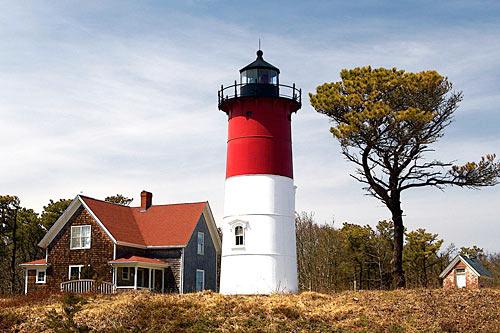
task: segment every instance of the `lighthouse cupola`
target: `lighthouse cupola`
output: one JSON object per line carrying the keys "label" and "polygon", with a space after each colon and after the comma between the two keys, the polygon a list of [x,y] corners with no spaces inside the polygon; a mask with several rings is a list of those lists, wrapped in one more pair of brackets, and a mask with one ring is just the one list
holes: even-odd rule
{"label": "lighthouse cupola", "polygon": [[296,240],[295,233],[295,187],[293,177],[292,142],[291,124],[292,116],[301,106],[301,91],[293,85],[282,85],[279,80],[280,70],[263,59],[263,53],[260,49],[257,53],[257,59],[240,70],[240,82],[234,81],[234,85],[222,86],[218,93],[218,107],[228,116],[228,129],[224,213],[222,229],[223,234],[220,291],[225,294],[267,294],[277,292],[297,292]]}
{"label": "lighthouse cupola", "polygon": [[279,96],[279,69],[264,60],[262,50],[257,50],[257,59],[253,62],[240,70],[240,74],[241,92],[242,96],[248,95],[259,96]]}

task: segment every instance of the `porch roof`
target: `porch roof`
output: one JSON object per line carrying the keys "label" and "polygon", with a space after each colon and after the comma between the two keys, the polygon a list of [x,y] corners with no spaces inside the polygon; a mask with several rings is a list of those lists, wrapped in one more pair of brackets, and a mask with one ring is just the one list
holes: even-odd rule
{"label": "porch roof", "polygon": [[48,266],[50,264],[48,264],[46,259],[40,259],[36,260],[19,264],[19,266],[26,268],[32,267],[35,268],[43,268]]}
{"label": "porch roof", "polygon": [[164,267],[168,267],[168,264],[164,261],[160,259],[142,257],[138,256],[128,256],[130,257],[126,257],[113,260],[109,261],[108,263],[112,265],[123,266],[147,266]]}

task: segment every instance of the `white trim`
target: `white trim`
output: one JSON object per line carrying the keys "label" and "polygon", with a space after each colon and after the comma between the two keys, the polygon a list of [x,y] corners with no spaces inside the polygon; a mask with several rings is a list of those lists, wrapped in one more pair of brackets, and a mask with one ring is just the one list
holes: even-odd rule
{"label": "white trim", "polygon": [[78,275],[78,280],[82,279],[81,278],[81,271],[83,266],[84,268],[84,265],[69,265],[68,268],[68,280],[72,280],[71,275],[71,268],[75,267],[79,268]]}
{"label": "white trim", "polygon": [[181,249],[181,254],[180,271],[180,284],[179,288],[180,290],[180,294],[183,294],[184,292],[184,248]]}
{"label": "white trim", "polygon": [[28,269],[26,269],[25,272],[25,280],[24,293],[27,294],[28,292]]}
{"label": "white trim", "polygon": [[48,264],[19,264],[22,268],[29,269],[36,269],[42,267],[43,267],[47,268],[50,264],[46,263]]}
{"label": "white trim", "polygon": [[46,248],[50,243],[57,235],[64,226],[74,214],[81,205],[81,203],[78,196],[76,196],[60,217],[56,221],[52,227],[50,228],[42,239],[37,245],[42,248]]}
{"label": "white trim", "polygon": [[117,240],[116,245],[131,247],[143,249],[167,249],[178,248],[182,248],[186,246],[186,244],[178,245],[166,246],[160,245],[162,246],[148,246],[137,244],[122,241],[118,241]]}
{"label": "white trim", "polygon": [[483,276],[477,272],[472,266],[468,264],[466,260],[460,255],[457,255],[443,271],[439,276],[439,278],[445,278],[449,273],[455,266],[459,261],[461,261],[470,269],[471,269],[474,274],[479,277],[479,276]]}
{"label": "white trim", "polygon": [[90,215],[92,216],[97,223],[105,232],[108,236],[113,242],[114,243],[116,243],[116,240],[112,235],[107,229],[104,225],[93,212],[79,195],[77,195],[77,197]]}
{"label": "white trim", "polygon": [[[46,282],[46,277],[47,279],[46,272],[46,268],[42,268],[44,269],[36,269],[35,283],[38,284],[45,284]],[[43,281],[39,281],[38,276],[39,272],[44,272],[44,277]]]}
{"label": "white trim", "polygon": [[101,227],[110,239],[116,244],[116,240],[103,224],[92,211],[84,201],[78,194],[73,200],[68,207],[49,230],[46,234],[38,244],[39,247],[43,248],[47,248],[54,238],[56,237],[66,224],[82,205],[93,218],[97,224]]}
{"label": "white trim", "polygon": [[162,271],[162,293],[164,293],[164,277],[165,269],[160,270]]}
{"label": "white trim", "polygon": [[215,221],[208,201],[207,201],[202,213],[204,215],[206,223],[210,233],[211,238],[215,248],[217,254],[221,254],[222,248],[222,242],[219,235],[217,228],[217,226]]}
{"label": "white trim", "polygon": [[114,242],[113,247],[113,260],[117,259],[116,258],[116,245]]}
{"label": "white trim", "polygon": [[137,290],[137,282],[138,268],[139,267],[135,266],[134,279],[134,287],[133,285],[134,290]]}
{"label": "white trim", "polygon": [[[70,231],[70,250],[76,250],[87,249],[91,249],[92,231],[92,226],[89,224],[85,225],[77,225],[71,226]],[[72,247],[73,233],[73,229],[75,229],[79,228],[80,230],[80,244],[82,244],[82,238],[83,240],[82,233],[82,229],[85,227],[89,227],[90,231],[89,236],[89,244],[88,246]]]}
{"label": "white trim", "polygon": [[107,263],[114,267],[131,267],[152,268],[165,268],[169,267],[169,263],[149,263],[136,261],[122,262],[112,262],[110,261]]}
{"label": "white trim", "polygon": [[[205,270],[200,269],[196,269],[195,280],[195,291],[200,291],[206,290],[205,289]],[[200,271],[202,274],[202,288],[199,290],[198,289],[197,287],[198,283],[198,278],[197,280],[198,274]]]}

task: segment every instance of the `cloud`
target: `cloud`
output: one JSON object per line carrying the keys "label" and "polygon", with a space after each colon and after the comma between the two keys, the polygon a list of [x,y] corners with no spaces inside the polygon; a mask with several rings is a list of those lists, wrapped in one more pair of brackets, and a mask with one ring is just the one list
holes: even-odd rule
{"label": "cloud", "polygon": [[[477,158],[483,153],[498,151],[499,114],[497,109],[500,63],[499,25],[488,20],[460,26],[451,21],[446,24],[435,19],[407,20],[400,13],[393,17],[370,5],[362,12],[342,12],[353,7],[343,6],[330,18],[326,14],[329,4],[310,9],[315,14],[303,14],[302,7],[288,7],[279,16],[254,12],[256,16],[248,17],[243,10],[218,4],[196,2],[169,6],[152,3],[111,3],[91,2],[76,6],[66,3],[45,2],[26,4],[12,2],[2,4],[0,39],[0,138],[1,142],[0,191],[20,195],[24,205],[39,209],[51,199],[73,196],[80,192],[100,198],[120,192],[137,200],[141,189],[153,190],[156,203],[209,200],[219,222],[222,217],[225,164],[226,116],[217,109],[216,92],[220,85],[233,82],[238,76],[237,70],[253,60],[258,36],[263,36],[264,57],[282,69],[282,83],[296,82],[303,90],[303,107],[293,119],[295,177],[298,188],[296,209],[314,211],[319,222],[344,221],[373,224],[390,216],[377,200],[364,195],[359,184],[348,176],[353,167],[341,158],[339,145],[328,132],[328,119],[312,110],[306,94],[322,82],[338,80],[340,69],[365,65],[397,67],[413,71],[435,69],[448,76],[465,97],[454,124],[437,148],[436,156],[463,161]],[[495,219],[499,212],[492,203],[500,201],[500,190],[494,188],[481,191],[418,191],[407,196],[404,205],[409,228],[423,226],[458,245],[473,241],[491,250],[500,250],[495,237],[500,231]]]}

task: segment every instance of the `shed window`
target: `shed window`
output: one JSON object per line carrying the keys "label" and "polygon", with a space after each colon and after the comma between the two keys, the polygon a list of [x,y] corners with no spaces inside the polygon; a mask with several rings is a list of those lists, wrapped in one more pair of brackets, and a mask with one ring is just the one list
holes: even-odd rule
{"label": "shed window", "polygon": [[204,238],[205,240],[204,233],[202,232],[198,232],[197,243],[197,253],[200,255],[204,255]]}
{"label": "shed window", "polygon": [[242,226],[236,226],[235,229],[235,245],[238,246],[243,246],[244,244],[244,230]]}
{"label": "shed window", "polygon": [[90,249],[91,243],[91,226],[89,225],[84,225],[80,226],[72,226],[71,229],[71,233],[70,248],[73,249]]}

